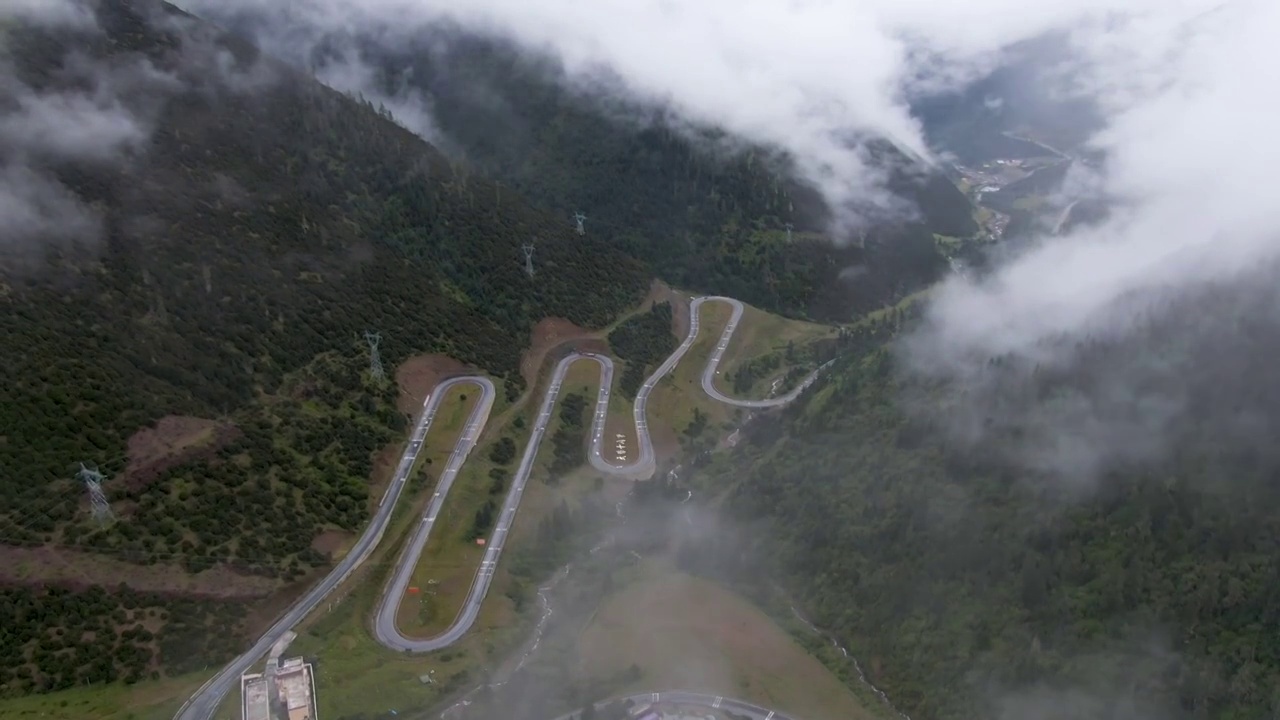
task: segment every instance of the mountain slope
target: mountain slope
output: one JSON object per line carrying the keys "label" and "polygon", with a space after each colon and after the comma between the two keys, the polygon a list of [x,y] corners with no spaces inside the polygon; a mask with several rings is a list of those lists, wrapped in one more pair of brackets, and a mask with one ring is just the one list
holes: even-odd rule
{"label": "mountain slope", "polygon": [[[6,388],[5,409],[54,408],[44,391],[55,386],[73,394],[58,405],[87,406],[75,382],[58,382],[82,374],[121,386],[97,388],[116,402],[138,402],[118,429],[128,433],[167,410],[218,414],[253,400],[255,387],[271,390],[285,372],[325,350],[344,347],[366,327],[384,332],[383,356],[393,364],[413,350],[439,349],[513,380],[518,356],[509,338],[524,335],[536,319],[553,314],[598,327],[637,295],[645,283],[638,264],[593,239],[571,239],[558,222],[443,158],[433,148],[374,112],[299,76],[232,40],[182,36],[175,22],[190,22],[171,8],[147,11],[148,3],[106,2],[98,11],[105,33],[82,46],[83,37],[24,30],[11,35],[13,62],[26,93],[39,98],[75,98],[65,60],[87,50],[98,65],[84,74],[100,76],[114,69],[147,66],[146,73],[169,75],[155,94],[165,93],[146,147],[110,166],[35,158],[101,216],[103,231],[95,253],[66,249],[46,254],[38,271],[12,277],[4,299],[7,337],[25,340],[6,344],[6,362],[19,386]],[[202,51],[232,64],[226,77],[218,79],[216,68],[181,69]],[[6,455],[3,475],[62,475],[50,462],[17,468]],[[525,277],[520,245],[538,236],[536,281]],[[238,92],[233,83],[255,73],[270,76],[261,89]],[[146,397],[129,400],[133,382],[147,389]],[[92,444],[76,446],[87,458]]]}
{"label": "mountain slope", "polygon": [[[928,283],[945,264],[915,255],[935,233],[963,236],[975,233],[969,201],[943,177],[913,175],[908,159],[886,146],[881,158],[886,166],[902,168],[891,174],[891,188],[917,205],[925,222],[883,226],[868,233],[864,247],[832,248],[825,237],[788,245],[779,226],[792,222],[798,231],[825,232],[830,213],[812,188],[792,179],[785,159],[764,149],[738,147],[714,130],[691,128],[665,113],[619,98],[595,99],[566,90],[557,67],[493,41],[445,34],[428,50],[421,47],[394,54],[378,48],[367,49],[373,63],[388,69],[386,82],[420,88],[431,101],[440,131],[474,161],[546,205],[570,213],[580,208],[593,218],[587,226],[623,237],[629,250],[652,263],[658,274],[676,284],[737,296],[771,310],[839,320],[896,299],[895,288],[875,286],[876,279],[851,284],[840,279],[840,271],[861,266],[870,278],[894,276],[907,283]],[[775,231],[769,235],[749,232],[756,228]]]}
{"label": "mountain slope", "polygon": [[[725,492],[725,511],[745,525],[740,538],[685,549],[706,568],[758,588],[762,564],[772,569],[812,616],[860,658],[872,681],[915,719],[1003,715],[1061,717],[1265,717],[1280,703],[1280,556],[1275,543],[1280,523],[1280,460],[1270,440],[1280,423],[1280,389],[1269,363],[1280,340],[1274,266],[1228,286],[1206,287],[1146,311],[1127,335],[1055,340],[1037,349],[1037,358],[992,357],[981,374],[962,384],[926,382],[906,373],[890,341],[913,322],[912,312],[894,312],[845,338],[845,351],[826,384],[780,416],[764,418],[746,431],[740,449],[708,470],[702,481]],[[1093,478],[1066,475],[1092,462],[1100,470]]]}
{"label": "mountain slope", "polygon": [[[439,351],[504,378],[508,398],[524,389],[518,366],[522,342],[538,318],[556,316],[600,328],[641,296],[649,281],[642,264],[594,238],[574,238],[565,223],[456,164],[370,106],[338,94],[165,4],[135,0],[102,0],[87,22],[56,25],[29,19],[8,21],[0,105],[0,197],[33,221],[6,230],[0,312],[5,381],[0,392],[0,543],[111,554],[133,563],[181,563],[191,573],[222,562],[269,576],[293,577],[323,560],[309,545],[318,532],[362,523],[373,454],[403,427],[393,388],[369,382],[365,329],[382,333],[382,360],[390,368],[413,353]],[[134,433],[172,415],[216,419],[223,430],[187,439],[206,448],[192,464],[168,461],[135,473]],[[103,529],[91,522],[83,491],[73,479],[81,461],[100,467],[120,521]],[[526,277],[521,246],[537,237],[534,278]]]}
{"label": "mountain slope", "polygon": [[[331,77],[368,76],[381,94],[406,106],[428,108],[433,129],[448,149],[570,221],[574,211],[585,212],[587,236],[601,236],[651,265],[655,274],[674,285],[734,296],[771,311],[840,321],[896,300],[905,292],[935,281],[948,265],[933,245],[933,233],[962,237],[976,233],[971,203],[945,178],[918,172],[904,156],[885,143],[881,155],[892,168],[891,186],[918,206],[921,221],[891,223],[868,232],[862,246],[835,247],[823,236],[831,216],[815,189],[795,180],[786,158],[768,149],[747,147],[716,129],[693,127],[663,110],[622,98],[612,89],[587,92],[572,89],[556,61],[446,24],[420,28],[352,29],[322,35],[313,52],[295,60]],[[310,28],[302,12],[282,7],[235,14],[209,5],[210,16],[252,37],[284,37],[285,29]],[[794,240],[788,243],[787,222],[795,226]]]}

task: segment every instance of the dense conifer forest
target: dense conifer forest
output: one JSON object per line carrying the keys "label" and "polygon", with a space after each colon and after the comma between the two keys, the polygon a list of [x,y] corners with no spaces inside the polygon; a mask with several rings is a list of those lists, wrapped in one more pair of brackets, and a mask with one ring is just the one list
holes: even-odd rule
{"label": "dense conifer forest", "polygon": [[608,339],[611,351],[626,363],[619,381],[619,387],[627,399],[634,399],[649,372],[656,368],[662,361],[674,351],[678,344],[673,331],[673,312],[670,303],[657,303],[646,313],[630,318],[609,333]]}
{"label": "dense conifer forest", "polygon": [[[9,147],[0,159],[63,193],[97,225],[72,243],[52,230],[3,247],[0,364],[7,374],[0,393],[0,544],[92,553],[139,565],[174,563],[190,574],[218,565],[286,583],[329,561],[312,543],[324,530],[357,530],[365,523],[374,452],[403,435],[394,386],[370,379],[365,330],[381,332],[382,361],[389,370],[414,353],[440,352],[497,376],[510,399],[525,390],[517,362],[535,321],[553,315],[600,328],[641,298],[651,277],[646,267],[598,235],[579,238],[565,219],[534,208],[509,188],[488,181],[392,122],[384,109],[338,94],[162,3],[145,0],[108,0],[95,4],[96,28],[3,27],[11,108],[94,105],[135,126],[141,140],[117,152],[44,153]],[[110,587],[87,600],[108,619],[125,612],[116,636],[81,625],[77,601],[39,601],[46,610],[33,615],[21,588],[3,606],[31,628],[6,645],[4,693],[47,690],[82,682],[143,677],[221,661],[224,651],[186,643],[180,664],[164,651],[165,631],[153,623],[145,635],[133,631],[129,597]],[[202,418],[216,429],[173,451],[187,454],[139,468],[129,441],[138,431],[175,416]],[[95,523],[76,474],[81,461],[103,472],[115,522]],[[223,617],[219,637],[239,648],[239,623]],[[521,244],[536,242],[535,278],[525,275]],[[81,648],[78,632],[98,638]]]}
{"label": "dense conifer forest", "polygon": [[[703,480],[727,491],[724,508],[744,525],[742,534],[684,549],[690,566],[757,588],[762,562],[813,618],[859,656],[871,680],[914,718],[960,718],[998,715],[1007,701],[1040,703],[1052,717],[1096,717],[1124,707],[1133,717],[1272,717],[1280,708],[1280,488],[1274,481],[1280,462],[1273,443],[1280,389],[1270,363],[1280,339],[1273,268],[1247,284],[1209,287],[1138,314],[1133,333],[1051,341],[1039,350],[1062,361],[1044,364],[1015,356],[991,357],[985,375],[966,384],[928,382],[907,371],[896,337],[919,326],[913,310],[894,312],[841,339],[845,349],[829,379],[783,413],[763,417],[749,427],[740,449],[708,470]],[[1064,458],[1032,456],[1091,427],[1077,423],[1082,406],[1113,432],[1093,440],[1100,471],[1087,479],[1066,477],[1048,468]],[[1158,442],[1140,447],[1142,413],[1172,404],[1183,409],[1159,427]],[[979,442],[961,439],[976,428],[963,422],[986,423]],[[957,418],[955,406],[975,411]]]}
{"label": "dense conifer forest", "polygon": [[[835,238],[825,235],[831,215],[814,188],[794,180],[786,159],[761,148],[735,147],[719,131],[692,129],[660,111],[631,105],[615,97],[601,105],[557,82],[560,70],[489,40],[475,39],[446,43],[447,50],[402,57],[371,56],[386,69],[389,87],[403,81],[422,89],[433,101],[439,126],[476,164],[544,205],[566,214],[584,210],[590,231],[615,233],[629,252],[649,262],[657,275],[675,285],[728,295],[778,313],[844,321],[936,280],[947,266],[933,242],[933,233],[961,237],[976,233],[972,205],[942,176],[916,176],[907,159],[886,146],[881,149],[885,165],[899,168],[891,184],[896,192],[914,201],[923,215],[915,222],[886,224],[859,237]],[[845,280],[851,267],[865,270],[857,283]],[[497,113],[490,98],[503,98]],[[796,227],[789,242],[785,224]]]}
{"label": "dense conifer forest", "polygon": [[[525,391],[518,360],[535,321],[549,316],[600,329],[638,301],[654,275],[691,289],[725,293],[785,314],[843,319],[894,301],[936,280],[947,267],[931,233],[964,236],[975,231],[968,202],[944,179],[899,168],[895,187],[918,200],[923,215],[836,247],[823,235],[829,216],[814,190],[789,178],[786,161],[760,150],[714,153],[715,134],[690,137],[661,119],[643,128],[615,122],[493,46],[478,45],[485,80],[528,102],[520,111],[534,133],[510,133],[466,97],[445,95],[424,66],[423,88],[445,99],[440,122],[464,152],[447,156],[395,123],[386,109],[330,90],[240,41],[156,0],[106,0],[93,4],[96,28],[5,26],[5,109],[93,100],[137,134],[126,146],[58,153],[6,148],[0,160],[56,188],[93,220],[74,242],[47,230],[1,248],[0,363],[8,373],[0,391],[0,545],[92,554],[139,566],[171,565],[192,576],[218,566],[284,586],[329,563],[315,541],[325,532],[356,532],[366,520],[374,453],[404,434],[394,385],[370,377],[364,331],[380,332],[382,363],[389,369],[416,353],[440,352],[500,378],[507,400]],[[243,618],[173,594],[141,595],[127,588],[16,588],[3,596],[5,618],[28,629],[7,636],[1,695],[46,691],[77,684],[170,675],[217,663],[242,644]],[[609,337],[627,363],[623,383],[633,394],[644,373],[673,347],[670,306],[659,306]],[[202,420],[210,429],[143,463],[130,439],[174,417]],[[555,460],[564,469],[581,460],[586,401],[569,397],[562,411]],[[96,523],[76,474],[81,462],[102,471],[116,520]],[[564,549],[578,521],[566,508],[539,528],[538,548]],[[510,478],[506,467],[490,474],[492,503],[474,518],[478,534],[488,528]],[[569,212],[586,209],[588,233],[577,236]],[[535,243],[533,278],[525,274],[521,245]],[[501,444],[494,461],[510,463],[515,445]]]}
{"label": "dense conifer forest", "polygon": [[[609,80],[593,86],[567,79],[558,64],[490,37],[475,36],[447,24],[404,32],[404,28],[386,28],[398,48],[390,51],[378,37],[361,37],[356,29],[321,41],[312,62],[348,62],[354,54],[380,79],[388,96],[413,91],[431,108],[431,119],[453,153],[571,223],[575,211],[586,213],[586,237],[605,234],[613,244],[647,263],[655,275],[676,286],[729,295],[776,313],[842,321],[888,303],[937,279],[948,267],[932,235],[967,237],[977,232],[971,202],[942,175],[923,171],[888,143],[872,143],[871,154],[890,171],[890,188],[913,203],[919,214],[840,237],[829,237],[831,214],[816,188],[796,180],[788,159],[768,149],[751,147],[715,129],[690,126],[664,109],[639,105],[622,98]],[[261,31],[263,17],[255,12],[239,17],[230,9],[216,19],[249,34]]]}
{"label": "dense conifer forest", "polygon": [[[74,47],[110,69],[146,64],[178,75],[202,41],[235,53],[232,71],[175,90],[158,111],[149,145],[128,161],[105,166],[71,163],[54,168],[57,178],[103,214],[104,237],[93,247],[45,246],[33,268],[14,263],[2,298],[3,363],[13,380],[0,389],[7,439],[0,447],[0,489],[10,501],[3,512],[47,506],[58,521],[76,513],[65,484],[83,460],[116,477],[126,468],[126,438],[168,414],[226,417],[280,391],[284,377],[326,351],[359,359],[364,329],[381,331],[383,363],[391,367],[414,352],[441,351],[506,379],[508,397],[524,389],[516,369],[522,342],[536,319],[555,315],[598,328],[640,297],[648,279],[643,267],[599,239],[571,237],[571,227],[449,161],[379,112],[297,77],[242,44],[175,29],[184,17],[157,4],[111,1],[97,11],[106,35],[85,37],[40,31],[10,33],[16,76],[38,95],[73,94],[63,66]],[[537,281],[524,275],[520,245],[537,236]],[[236,72],[270,77],[250,92],[235,82]]]}

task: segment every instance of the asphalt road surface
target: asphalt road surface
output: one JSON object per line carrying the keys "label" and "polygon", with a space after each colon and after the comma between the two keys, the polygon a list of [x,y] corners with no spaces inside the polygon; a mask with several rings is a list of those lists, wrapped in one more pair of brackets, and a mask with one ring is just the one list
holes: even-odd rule
{"label": "asphalt road surface", "polygon": [[[598,708],[608,703],[629,700],[636,704],[661,702],[689,706],[699,706],[707,708],[724,710],[756,720],[793,720],[790,716],[740,700],[715,695],[676,690],[670,691],[637,694],[595,703]],[[578,716],[576,712],[556,718],[556,720],[572,720]]]}
{"label": "asphalt road surface", "polygon": [[694,298],[691,303],[690,320],[690,330],[683,346],[691,345],[698,334],[699,326],[699,308],[706,302],[719,301],[732,305],[732,313],[703,372],[701,383],[704,392],[721,403],[739,407],[752,408],[768,408],[777,407],[790,403],[812,384],[823,370],[830,365],[830,361],[821,366],[805,378],[795,389],[780,397],[761,400],[740,400],[728,397],[715,388],[714,379],[719,373],[718,367],[734,333],[743,313],[743,303],[731,298],[716,296]]}
{"label": "asphalt road surface", "polygon": [[[225,696],[234,688],[238,687],[239,677],[279,639],[322,602],[325,597],[365,560],[380,540],[441,402],[449,388],[461,384],[472,384],[480,387],[482,395],[467,422],[466,430],[459,439],[450,462],[454,474],[474,445],[492,407],[495,393],[492,381],[484,377],[458,377],[441,382],[424,401],[424,408],[386,493],[367,528],[347,554],[332,571],[285,612],[257,642],[252,648],[235,659],[196,692],[178,712],[177,720],[207,720],[212,717]],[[442,475],[441,487],[446,481]]]}
{"label": "asphalt road surface", "polygon": [[491,410],[495,394],[493,382],[484,376],[466,376],[447,379],[432,389],[391,484],[365,532],[334,570],[296,602],[249,651],[238,657],[195,693],[177,714],[176,720],[209,720],[238,678],[282,636],[299,622],[368,557],[381,538],[446,390],[460,384],[475,384],[483,393],[467,423],[420,523],[398,561],[397,567],[381,598],[374,622],[374,635],[383,646],[400,651],[424,652],[445,648],[463,636],[479,614],[513,522],[567,370],[572,363],[584,359],[600,364],[601,380],[596,406],[589,457],[593,467],[607,474],[645,480],[657,470],[646,417],[647,400],[655,385],[677,365],[694,343],[699,331],[699,310],[705,302],[725,302],[734,310],[702,376],[702,388],[714,399],[730,405],[749,408],[777,407],[791,401],[814,381],[823,368],[814,371],[796,389],[782,397],[758,401],[737,400],[724,395],[713,387],[717,368],[743,313],[742,303],[729,297],[710,296],[692,299],[690,306],[690,329],[685,339],[642,385],[634,402],[634,421],[640,449],[638,460],[627,465],[614,465],[603,459],[603,435],[614,365],[607,356],[574,353],[559,361],[545,394],[531,436],[462,609],[447,631],[433,638],[417,639],[404,636],[396,627],[396,613],[454,479],[476,443]]}
{"label": "asphalt road surface", "polygon": [[[381,597],[375,620],[374,637],[383,645],[398,651],[425,652],[444,648],[461,638],[475,620],[484,600],[535,461],[566,371],[571,359],[567,358],[559,363],[545,394],[526,448],[492,533],[487,542],[485,552],[461,611],[444,633],[433,638],[415,639],[404,636],[397,627],[396,615],[439,510],[450,488],[443,480],[419,528],[403,555],[388,586]],[[451,473],[449,484],[465,458],[455,451],[449,466]]]}
{"label": "asphalt road surface", "polygon": [[442,634],[429,638],[410,638],[399,631],[396,620],[398,612],[442,503],[465,456],[451,458],[447,483],[443,480],[422,522],[402,556],[391,581],[381,597],[375,620],[374,635],[381,645],[402,652],[429,652],[449,646],[465,634],[479,614],[507,539],[568,369],[576,361],[593,361],[599,365],[601,374],[588,456],[592,467],[603,473],[639,480],[649,479],[657,468],[646,416],[648,397],[658,382],[675,368],[698,338],[700,307],[706,302],[724,302],[731,306],[732,314],[712,353],[702,377],[702,388],[714,399],[730,405],[751,408],[777,407],[792,401],[812,383],[823,368],[814,371],[793,391],[782,397],[756,401],[737,400],[724,395],[713,387],[718,366],[743,314],[743,305],[735,299],[717,296],[695,298],[690,302],[690,330],[680,345],[644,382],[637,392],[634,404],[634,421],[640,452],[636,462],[624,465],[610,464],[603,456],[604,428],[607,417],[614,367],[611,357],[595,354],[572,353],[560,360],[553,373],[524,453],[463,606],[452,624]]}

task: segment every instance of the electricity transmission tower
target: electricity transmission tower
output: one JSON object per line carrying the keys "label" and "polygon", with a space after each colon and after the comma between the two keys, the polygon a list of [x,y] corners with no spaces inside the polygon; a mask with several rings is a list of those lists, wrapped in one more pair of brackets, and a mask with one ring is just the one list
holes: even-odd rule
{"label": "electricity transmission tower", "polygon": [[580,235],[585,235],[584,221],[588,218],[580,211],[575,213],[573,217],[577,224],[576,232]]}
{"label": "electricity transmission tower", "polygon": [[792,238],[792,232],[793,226],[789,223],[784,225],[787,235],[787,242],[791,242]]}
{"label": "electricity transmission tower", "polygon": [[76,478],[83,482],[89,493],[93,517],[102,525],[113,519],[113,514],[110,508],[109,503],[101,487],[101,483],[106,479],[98,470],[90,470],[82,462]]}
{"label": "electricity transmission tower", "polygon": [[385,379],[385,375],[379,353],[380,333],[372,333],[365,331],[364,336],[370,348],[370,373],[372,378],[376,381],[381,381]]}
{"label": "electricity transmission tower", "polygon": [[531,277],[533,276],[534,272],[532,260],[534,249],[534,244],[526,244],[522,246],[525,257],[525,272]]}

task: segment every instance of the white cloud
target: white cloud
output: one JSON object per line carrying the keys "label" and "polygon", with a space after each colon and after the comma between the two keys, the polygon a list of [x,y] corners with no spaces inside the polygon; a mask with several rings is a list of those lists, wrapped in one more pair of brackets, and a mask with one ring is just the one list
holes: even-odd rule
{"label": "white cloud", "polygon": [[[1280,203],[1276,202],[1274,173],[1280,158],[1280,138],[1267,126],[1280,110],[1280,90],[1269,77],[1280,60],[1271,29],[1280,26],[1280,4],[1236,1],[1208,14],[1186,10],[1146,18],[1078,38],[1095,63],[1089,76],[1108,116],[1108,126],[1093,140],[1110,158],[1101,180],[1107,192],[1124,202],[1106,224],[1040,243],[981,282],[953,277],[931,302],[925,328],[907,341],[908,357],[917,371],[960,380],[968,389],[958,415],[982,427],[980,414],[992,408],[983,368],[992,356],[1015,356],[1046,367],[1072,364],[1076,340],[1129,337],[1134,327],[1166,312],[1184,312],[1195,303],[1172,303],[1212,286],[1250,293],[1280,257]],[[1093,480],[1117,461],[1159,458],[1171,447],[1173,419],[1186,417],[1184,390],[1219,372],[1212,364],[1229,365],[1232,345],[1185,318],[1179,345],[1198,349],[1175,359],[1136,357],[1113,368],[1113,377],[1072,401],[1009,409],[1026,430],[1022,458],[1036,469],[1077,479]]]}
{"label": "white cloud", "polygon": [[[1280,249],[1280,203],[1275,202],[1275,168],[1280,167],[1280,136],[1267,126],[1280,112],[1280,88],[1271,77],[1280,61],[1274,30],[1280,26],[1280,4],[1269,0],[1043,0],[1030,9],[1024,0],[597,0],[468,0],[313,0],[293,17],[322,31],[376,26],[384,44],[442,18],[555,55],[565,63],[571,82],[590,86],[604,68],[621,80],[617,92],[668,104],[687,120],[720,126],[746,139],[783,147],[795,157],[799,168],[833,200],[884,206],[890,202],[849,137],[884,136],[925,155],[921,129],[904,100],[918,92],[961,86],[996,66],[1005,47],[1056,30],[1068,37],[1073,59],[1053,77],[1072,84],[1054,90],[1086,96],[1098,103],[1106,127],[1092,142],[1110,157],[1095,186],[1124,204],[1105,225],[1042,241],[980,282],[955,277],[931,302],[927,327],[909,343],[916,369],[960,378],[976,373],[988,357],[1009,352],[1035,358],[1050,338],[1126,332],[1129,315],[1180,288],[1223,280],[1275,257]],[[265,0],[188,0],[213,11],[269,7]],[[1108,431],[1082,410],[1088,438]]]}
{"label": "white cloud", "polygon": [[[881,190],[881,175],[868,165],[852,138],[883,135],[922,156],[928,155],[918,122],[912,117],[903,98],[920,89],[953,86],[991,68],[1006,45],[1055,29],[1077,29],[1079,44],[1103,65],[1090,77],[1114,84],[1114,77],[1135,78],[1126,71],[1143,61],[1149,64],[1178,44],[1169,27],[1206,4],[1187,0],[1057,0],[1039,3],[1033,13],[1019,0],[976,0],[962,4],[931,0],[617,0],[472,0],[463,4],[441,0],[312,0],[285,11],[264,0],[187,0],[189,7],[218,16],[248,8],[271,14],[288,13],[295,32],[258,38],[273,49],[317,38],[296,25],[331,31],[376,27],[384,43],[394,43],[396,33],[415,33],[422,23],[448,19],[470,29],[500,35],[561,58],[574,81],[589,82],[605,67],[625,83],[616,91],[669,105],[687,120],[720,126],[748,140],[780,146],[792,153],[801,172],[817,183],[833,203],[885,207],[893,203]],[[403,115],[413,129],[430,128],[423,103],[400,93],[386,104]],[[366,74],[347,63],[322,78],[347,91]],[[1132,19],[1122,24],[1114,18],[1118,12]],[[306,55],[293,47],[285,54]]]}
{"label": "white cloud", "polygon": [[0,20],[19,20],[51,27],[67,27],[79,29],[96,29],[96,20],[87,3],[80,0],[6,0],[0,7]]}
{"label": "white cloud", "polygon": [[0,253],[9,258],[23,260],[28,252],[40,246],[31,241],[46,241],[64,244],[70,241],[91,242],[97,240],[101,230],[100,218],[62,185],[39,172],[17,164],[0,165],[0,218],[4,219],[4,227],[0,231]]}
{"label": "white cloud", "polygon": [[317,79],[336,90],[362,96],[371,103],[385,107],[399,124],[427,140],[435,141],[439,140],[439,133],[432,119],[430,109],[421,94],[413,92],[407,87],[407,79],[392,93],[384,92],[375,80],[375,70],[353,53],[345,52],[339,58],[333,59],[317,72]]}
{"label": "white cloud", "polygon": [[[8,62],[0,59],[0,219],[0,253],[15,270],[39,259],[42,249],[52,246],[91,245],[101,238],[103,223],[99,212],[86,204],[58,179],[51,166],[65,164],[99,166],[125,162],[146,149],[155,109],[166,96],[180,87],[176,80],[144,60],[103,65],[73,51],[65,56],[48,84],[37,89],[24,84]],[[24,16],[24,21],[49,19],[45,16]]]}
{"label": "white cloud", "polygon": [[39,94],[27,91],[16,97],[16,108],[0,117],[0,142],[31,152],[78,159],[104,160],[114,158],[123,151],[145,142],[149,133],[112,93],[87,94],[76,92]]}
{"label": "white cloud", "polygon": [[[1275,85],[1266,79],[1279,60],[1266,31],[1277,26],[1278,4],[1257,0],[1047,0],[1028,13],[1023,0],[975,0],[963,4],[933,0],[542,0],[469,0],[312,0],[292,8],[290,21],[314,25],[295,34],[314,45],[318,31],[376,27],[384,43],[395,43],[396,33],[416,33],[422,23],[449,19],[471,29],[498,34],[561,57],[573,77],[586,78],[602,67],[617,73],[630,93],[670,104],[689,119],[718,125],[750,139],[776,144],[792,151],[811,174],[824,177],[831,192],[872,193],[858,155],[845,147],[848,132],[884,135],[922,154],[926,152],[919,127],[901,98],[916,86],[958,81],[991,66],[1001,48],[1050,30],[1069,30],[1077,51],[1079,90],[1096,96],[1110,113],[1110,125],[1097,141],[1115,157],[1108,183],[1111,192],[1150,201],[1157,214],[1145,211],[1078,245],[1080,253],[1048,248],[1046,257],[1091,264],[1117,234],[1131,238],[1142,265],[1154,260],[1149,244],[1171,249],[1183,242],[1150,236],[1181,226],[1186,243],[1203,242],[1215,227],[1236,243],[1243,242],[1230,226],[1254,210],[1253,223],[1269,223],[1268,204],[1257,200],[1276,152],[1263,125],[1276,109]],[[1088,281],[1100,303],[1141,269],[1126,263]],[[190,0],[185,4],[217,14],[246,8],[277,12],[266,0]],[[347,90],[370,82],[369,68],[339,63],[325,78]],[[1017,289],[1018,277],[1008,275],[983,293]],[[1205,204],[1224,204],[1225,213],[1190,211]],[[1024,260],[1028,274],[1045,259]],[[263,37],[275,48],[291,40]]]}
{"label": "white cloud", "polygon": [[[1280,157],[1280,138],[1268,130],[1269,119],[1280,112],[1280,90],[1268,77],[1280,61],[1270,30],[1280,24],[1280,5],[1241,2],[1194,31],[1181,32],[1182,43],[1176,51],[1136,51],[1122,61],[1107,53],[1113,71],[1128,70],[1125,88],[1109,83],[1102,94],[1114,108],[1108,127],[1094,141],[1110,154],[1104,182],[1109,192],[1128,201],[1128,208],[1106,225],[1045,244],[1013,262],[985,283],[956,278],[943,287],[933,307],[937,358],[945,363],[972,350],[982,353],[1032,353],[1039,342],[1064,332],[1086,332],[1113,321],[1106,316],[1119,298],[1157,289],[1224,278],[1280,253],[1280,203],[1275,203],[1274,172]],[[1164,27],[1166,31],[1189,28],[1185,25]],[[1101,38],[1109,48],[1113,38]]]}

